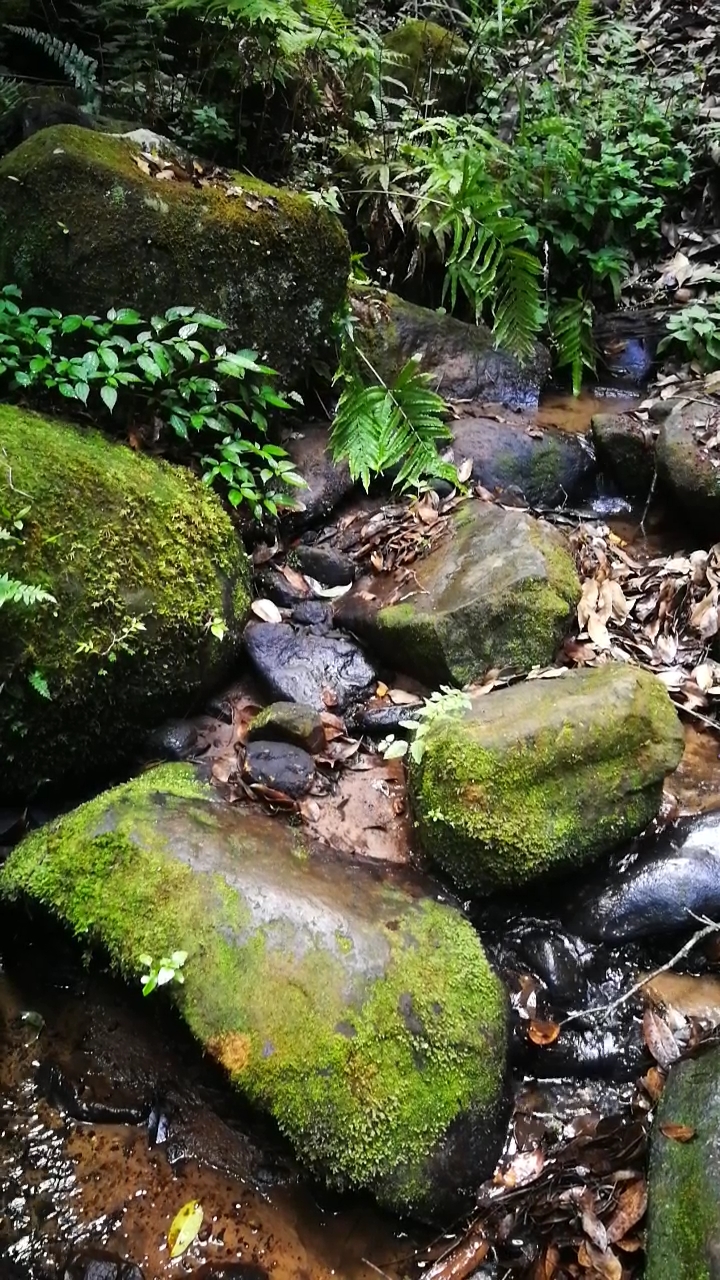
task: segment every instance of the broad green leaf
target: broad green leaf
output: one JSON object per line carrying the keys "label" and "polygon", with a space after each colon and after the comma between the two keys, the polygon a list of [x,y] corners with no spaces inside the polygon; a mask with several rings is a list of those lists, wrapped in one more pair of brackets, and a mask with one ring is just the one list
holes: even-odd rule
{"label": "broad green leaf", "polygon": [[179,1257],[188,1249],[195,1239],[202,1225],[204,1216],[202,1207],[198,1201],[188,1201],[178,1212],[173,1220],[168,1233],[167,1241],[171,1259]]}

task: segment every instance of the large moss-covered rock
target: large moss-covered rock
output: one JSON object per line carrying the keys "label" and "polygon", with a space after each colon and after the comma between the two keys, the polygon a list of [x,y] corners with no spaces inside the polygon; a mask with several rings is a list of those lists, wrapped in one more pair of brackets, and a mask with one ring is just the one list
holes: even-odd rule
{"label": "large moss-covered rock", "polygon": [[227,806],[184,765],[165,765],[102,796],[27,838],[11,855],[0,876],[0,892],[44,903],[84,940],[101,944],[127,977],[137,983],[143,952],[156,959],[180,948],[188,953],[183,986],[171,985],[169,992],[190,1029],[251,1101],[269,1111],[307,1164],[336,1184],[368,1188],[394,1208],[433,1213],[459,1206],[493,1167],[498,1153],[505,1062],[506,998],[472,927],[458,910],[365,865],[338,861],[305,848],[296,832],[252,807]]}
{"label": "large moss-covered rock", "polygon": [[551,661],[567,629],[581,592],[577,574],[565,541],[553,528],[519,510],[505,510],[489,502],[471,501],[454,514],[447,537],[415,567],[413,581],[403,589],[403,596],[417,590],[401,603],[390,603],[398,588],[392,574],[359,583],[356,591],[345,597],[336,612],[337,621],[363,636],[387,662],[436,686],[444,681],[463,685],[481,677],[489,668],[511,666],[524,671]]}
{"label": "large moss-covered rock", "polygon": [[685,405],[674,410],[661,426],[657,447],[658,476],[661,483],[683,510],[687,518],[694,526],[714,543],[720,534],[720,451],[715,443],[720,402],[716,406],[710,403]]}
{"label": "large moss-covered rock", "polygon": [[73,126],[60,126],[38,132],[0,162],[0,276],[23,287],[26,303],[49,303],[64,311],[103,313],[111,306],[132,305],[148,316],[180,303],[196,305],[227,322],[229,342],[256,349],[286,376],[300,375],[321,349],[333,314],[344,297],[349,261],[348,241],[337,218],[302,195],[279,190],[238,173],[232,196],[225,185],[196,187],[190,182],[156,181],[134,163],[139,144]]}
{"label": "large moss-covered rock", "polygon": [[351,297],[356,339],[373,366],[386,382],[391,382],[409,359],[418,354],[421,369],[429,374],[438,391],[447,399],[482,404],[496,402],[515,407],[535,406],[550,370],[550,358],[546,348],[537,343],[532,359],[522,364],[511,354],[496,347],[491,331],[483,324],[473,325],[409,302],[388,291],[361,289]]}
{"label": "large moss-covered rock", "polygon": [[[58,603],[26,607],[17,602],[0,608],[0,797],[28,794],[43,781],[80,780],[88,771],[114,769],[142,739],[146,729],[176,711],[185,711],[194,697],[219,677],[239,651],[242,626],[249,603],[247,558],[217,497],[187,471],[139,454],[94,432],[8,406],[0,406],[0,506],[6,527],[26,508],[16,543],[0,541],[0,571],[48,590]],[[40,696],[28,680],[38,670],[49,687],[50,701]],[[212,619],[225,623],[225,636],[219,640],[209,628]]]}
{"label": "large moss-covered rock", "polygon": [[460,110],[464,107],[470,87],[468,69],[470,49],[461,37],[434,21],[418,18],[407,18],[384,36],[383,45],[393,56],[392,76],[403,84],[412,100],[422,106],[428,99],[436,101],[446,111]]}
{"label": "large moss-covered rock", "polygon": [[678,765],[683,751],[683,730],[664,685],[651,674],[616,663],[600,669],[570,671],[562,678],[522,683],[475,699],[467,715],[439,720],[430,730],[421,762],[411,767],[412,802],[422,848],[463,888],[478,891],[518,885],[549,872],[575,867],[641,831],[659,810],[664,777]]}
{"label": "large moss-covered rock", "polygon": [[[701,1055],[673,1066],[659,1105],[652,1136],[649,1187],[646,1280],[715,1280],[720,1262],[720,1094],[720,1050],[715,1046]],[[689,1141],[679,1142],[663,1134],[662,1127],[671,1124],[688,1126],[696,1135]]]}

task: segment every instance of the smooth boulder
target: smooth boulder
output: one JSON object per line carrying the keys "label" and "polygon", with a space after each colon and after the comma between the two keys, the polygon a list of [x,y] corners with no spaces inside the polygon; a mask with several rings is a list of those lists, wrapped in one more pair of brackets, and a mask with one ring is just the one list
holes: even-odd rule
{"label": "smooth boulder", "polygon": [[402,592],[409,598],[395,604],[388,602],[397,587],[392,574],[364,581],[340,602],[335,615],[339,623],[363,637],[388,663],[435,686],[444,683],[466,684],[481,677],[489,668],[510,666],[522,671],[550,663],[570,625],[581,591],[574,563],[564,538],[555,529],[520,510],[507,510],[488,502],[470,501],[454,513],[448,534],[414,569],[413,579]]}
{"label": "smooth boulder", "polygon": [[574,869],[641,831],[659,810],[664,777],[678,765],[683,751],[683,730],[665,687],[651,674],[619,663],[600,668],[570,671],[560,678],[522,683],[472,699],[472,709],[461,715],[436,719],[426,738],[423,759],[411,765],[409,785],[421,848],[464,890],[481,892],[517,886],[547,874]]}
{"label": "smooth boulder", "polygon": [[550,371],[550,357],[546,348],[537,343],[531,358],[524,363],[496,346],[490,329],[481,323],[473,325],[409,302],[394,294],[376,289],[361,289],[350,296],[356,342],[385,382],[391,383],[409,359],[419,355],[420,368],[431,377],[433,385],[444,398],[483,405],[492,402],[515,408],[535,407]]}
{"label": "smooth boulder", "polygon": [[[720,1111],[720,1048],[713,1046],[697,1056],[674,1064],[659,1103],[652,1134],[650,1162],[645,1280],[714,1280],[720,1272]],[[686,1127],[688,1140],[678,1141],[662,1129],[673,1125]]]}
{"label": "smooth boulder", "polygon": [[339,220],[326,209],[302,195],[273,187],[242,174],[196,186],[192,181],[160,181],[143,170],[139,143],[74,126],[46,128],[20,145],[0,162],[0,275],[22,287],[26,304],[53,306],[70,313],[103,314],[111,307],[132,306],[148,319],[179,303],[195,306],[226,321],[228,345],[253,348],[287,378],[303,378],[309,362],[320,357],[334,315],[344,298],[349,265],[349,243]]}
{"label": "smooth boulder", "polygon": [[[58,603],[27,606],[15,601],[0,609],[0,753],[0,798],[27,796],[43,782],[80,784],[85,775],[118,769],[142,745],[147,732],[169,715],[181,713],[220,679],[241,650],[241,634],[249,604],[249,569],[246,555],[218,498],[186,469],[152,459],[95,432],[9,406],[0,406],[0,503],[11,517],[28,507],[16,542],[2,542],[2,567],[10,576],[48,590]],[[29,678],[39,671],[51,697],[42,697]],[[222,639],[214,635],[207,621],[213,618],[226,627]]]}
{"label": "smooth boulder", "polygon": [[368,693],[375,679],[375,672],[358,644],[348,637],[337,634],[317,634],[289,624],[253,623],[246,628],[244,640],[246,652],[257,674],[276,700],[302,703],[317,711],[332,710],[341,713]]}
{"label": "smooth boulder", "polygon": [[646,835],[625,864],[605,872],[583,887],[569,906],[570,928],[585,938],[609,942],[623,942],[697,928],[697,921],[691,913],[716,919],[720,913],[720,811],[682,818],[666,827],[660,834]]}
{"label": "smooth boulder", "polygon": [[493,1168],[502,1142],[506,1040],[506,996],[469,921],[414,880],[307,848],[298,832],[251,806],[228,805],[186,765],[163,765],[101,796],[25,838],[0,871],[0,894],[43,904],[88,943],[100,945],[134,986],[143,972],[142,954],[157,959],[179,949],[187,952],[183,986],[172,982],[164,989],[193,1033],[250,1101],[270,1112],[305,1164],[336,1186],[366,1188],[395,1210],[443,1214],[471,1204],[475,1187]]}
{"label": "smooth boulder", "polygon": [[674,410],[661,425],[657,448],[658,477],[663,487],[681,508],[691,525],[715,543],[720,529],[720,450],[715,442],[720,424],[720,400],[717,405],[705,404],[683,405]]}
{"label": "smooth boulder", "polygon": [[489,417],[462,418],[452,424],[454,461],[459,466],[464,459],[472,459],[472,478],[491,491],[511,490],[518,493],[533,506],[551,506],[581,494],[591,483],[595,470],[594,451],[583,435],[550,428],[537,429],[525,418],[519,415],[516,421],[508,420],[498,421]]}
{"label": "smooth boulder", "polygon": [[656,455],[654,434],[647,426],[631,414],[623,413],[603,413],[594,415],[591,421],[592,436],[600,468],[610,477],[621,493],[630,497],[646,500],[649,495],[655,471]]}
{"label": "smooth boulder", "polygon": [[325,730],[320,714],[313,708],[299,703],[289,702],[275,702],[262,710],[253,718],[247,733],[247,742],[258,740],[287,742],[302,748],[311,754],[321,752],[326,746]]}

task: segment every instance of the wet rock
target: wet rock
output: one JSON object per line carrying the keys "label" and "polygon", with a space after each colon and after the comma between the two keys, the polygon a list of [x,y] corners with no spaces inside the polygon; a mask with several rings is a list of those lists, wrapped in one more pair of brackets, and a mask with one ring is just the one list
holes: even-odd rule
{"label": "wet rock", "polygon": [[329,433],[327,423],[305,425],[283,439],[282,443],[307,485],[304,489],[296,491],[295,497],[304,507],[303,511],[290,513],[284,520],[294,528],[306,528],[318,523],[328,516],[340,502],[352,492],[354,487],[347,462],[334,462],[328,443]]}
{"label": "wet rock", "polygon": [[303,703],[318,711],[331,710],[340,713],[365,695],[376,678],[375,672],[357,643],[341,634],[318,635],[284,624],[252,623],[246,628],[244,640],[247,653],[257,673],[277,700]]}
{"label": "wet rock", "polygon": [[641,386],[648,381],[655,365],[658,345],[667,332],[667,308],[634,310],[617,311],[598,317],[593,330],[598,349],[600,367],[610,378],[613,385],[632,388]]}
{"label": "wet rock", "polygon": [[160,765],[26,838],[0,872],[0,894],[41,901],[74,931],[84,930],[84,944],[105,946],[114,965],[136,986],[142,970],[140,954],[162,955],[170,944],[188,952],[183,985],[169,983],[165,991],[191,1030],[252,1104],[269,1110],[305,1165],[337,1186],[367,1188],[393,1209],[440,1215],[471,1204],[477,1183],[492,1171],[501,1145],[505,1111],[506,997],[468,920],[413,878],[308,849],[299,832],[250,806],[228,805],[186,765]]}
{"label": "wet rock", "polygon": [[586,968],[589,956],[587,948],[580,939],[547,926],[535,924],[523,931],[516,944],[517,953],[528,967],[542,982],[553,1000],[568,1009],[581,1006],[587,985]]}
{"label": "wet rock", "polygon": [[716,445],[703,443],[704,439],[713,440],[717,433],[715,421],[719,409],[709,404],[693,404],[673,411],[661,426],[657,447],[658,477],[663,486],[683,509],[687,518],[695,528],[715,542],[720,524],[720,453]]}
{"label": "wet rock", "polygon": [[[717,1193],[720,1180],[720,1049],[715,1045],[700,1055],[673,1065],[658,1107],[651,1142],[647,1236],[646,1280],[713,1280],[720,1272],[720,1200]],[[666,1125],[684,1125],[695,1134],[690,1141],[679,1142],[661,1132]]]}
{"label": "wet rock", "polygon": [[413,568],[417,592],[401,604],[385,603],[397,586],[392,574],[371,580],[372,600],[368,601],[362,584],[342,600],[334,613],[339,624],[367,639],[370,645],[386,662],[436,687],[442,683],[469,684],[491,668],[509,666],[524,670],[551,662],[571,620],[580,592],[576,570],[565,541],[555,529],[519,510],[505,510],[488,502],[470,501],[453,515],[449,536]]}
{"label": "wet rock", "polygon": [[143,1280],[143,1273],[139,1267],[131,1261],[123,1259],[114,1254],[100,1251],[84,1251],[75,1255],[64,1268],[62,1280]]}
{"label": "wet rock", "polygon": [[355,565],[349,556],[328,546],[317,546],[301,544],[292,551],[290,559],[292,565],[322,584],[329,587],[348,585],[353,582],[355,575]]}
{"label": "wet rock", "polygon": [[293,798],[298,798],[310,791],[315,775],[315,766],[312,756],[301,748],[285,742],[256,740],[248,743],[245,755],[243,775],[247,781],[280,791]]}
{"label": "wet rock", "polygon": [[458,465],[466,458],[473,458],[472,478],[491,491],[510,488],[522,494],[529,503],[536,506],[550,506],[579,494],[590,484],[595,470],[594,453],[583,435],[544,428],[540,434],[529,435],[527,431],[528,422],[519,417],[517,422],[481,418],[463,418],[452,424],[454,460]]}
{"label": "wet rock", "polygon": [[625,866],[603,872],[579,892],[566,913],[571,927],[586,938],[612,942],[694,929],[696,924],[689,912],[717,919],[720,912],[720,812],[682,818],[665,828],[659,835],[650,834],[640,842],[637,851]]}
{"label": "wet rock", "polygon": [[255,1264],[239,1262],[221,1262],[206,1264],[194,1272],[194,1280],[269,1280],[269,1273],[263,1268]]}
{"label": "wet rock", "polygon": [[[422,849],[464,889],[476,892],[517,885],[582,864],[642,830],[659,810],[664,776],[678,765],[683,749],[683,730],[665,687],[651,674],[619,663],[592,670],[574,670],[554,680],[526,682],[473,698],[470,712],[437,721],[429,730],[422,760],[410,766],[410,789]],[[583,933],[572,921],[571,931]]]}
{"label": "wet rock", "polygon": [[171,761],[179,761],[187,758],[195,748],[198,738],[197,727],[189,720],[169,720],[152,732],[147,739],[147,747],[149,754],[155,758]]}
{"label": "wet rock", "polygon": [[255,573],[254,578],[257,593],[260,597],[269,599],[282,608],[294,608],[306,601],[310,595],[310,587],[292,583],[275,565],[267,565]]}
{"label": "wet rock", "polygon": [[332,627],[333,621],[333,609],[331,604],[317,600],[309,600],[296,603],[292,609],[292,621],[297,624],[312,626],[328,629]]}
{"label": "wet rock", "polygon": [[433,385],[446,399],[485,404],[493,402],[516,408],[537,406],[541,388],[549,376],[550,358],[546,348],[537,343],[531,359],[523,365],[513,356],[497,348],[490,330],[484,324],[473,325],[408,302],[391,293],[364,289],[350,298],[358,343],[386,382],[392,382],[409,359],[417,354],[420,358],[420,368],[431,376]]}
{"label": "wet rock", "polygon": [[[117,772],[143,748],[145,735],[165,717],[180,714],[218,682],[240,655],[242,630],[249,605],[248,561],[219,499],[186,468],[171,466],[106,438],[99,433],[6,404],[0,407],[0,452],[5,464],[0,477],[0,502],[14,513],[29,505],[22,545],[3,544],[3,569],[22,580],[40,584],[55,597],[58,604],[0,612],[0,759],[0,802],[30,795],[42,782],[79,787],[85,775]],[[52,697],[40,699],[27,681],[28,663],[42,672]],[[213,636],[206,623],[211,614],[226,626],[222,639]],[[72,530],[73,551],[70,557],[66,531]]]}
{"label": "wet rock", "polygon": [[640,1075],[644,1057],[643,1047],[637,1032],[637,1024],[629,1019],[627,1027],[611,1028],[597,1024],[583,1028],[576,1024],[563,1026],[558,1037],[553,1043],[543,1046],[536,1046],[524,1036],[523,1023],[519,1024],[513,1055],[516,1066],[537,1079],[557,1079],[564,1076],[579,1079],[599,1078],[629,1081]]}
{"label": "wet rock", "polygon": [[352,725],[355,730],[371,737],[384,735],[396,731],[400,728],[401,722],[417,719],[420,707],[415,705],[395,705],[387,703],[383,705],[359,707],[352,719]]}
{"label": "wet rock", "polygon": [[300,747],[312,754],[320,752],[324,749],[326,744],[324,727],[320,716],[312,707],[294,702],[276,702],[265,708],[253,719],[247,734],[248,743],[260,738],[266,741],[288,742]]}
{"label": "wet rock", "polygon": [[650,429],[631,414],[602,413],[594,415],[591,423],[593,440],[595,445],[599,465],[615,483],[621,492],[635,498],[646,499],[650,491],[655,468],[655,437]]}

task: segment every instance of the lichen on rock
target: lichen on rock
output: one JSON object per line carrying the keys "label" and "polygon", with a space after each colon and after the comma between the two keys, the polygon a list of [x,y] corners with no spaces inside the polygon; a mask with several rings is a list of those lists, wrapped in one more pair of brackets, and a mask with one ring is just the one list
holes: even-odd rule
{"label": "lichen on rock", "polygon": [[472,708],[465,716],[437,720],[427,735],[423,760],[411,766],[411,795],[419,839],[423,850],[465,890],[480,892],[516,886],[553,872],[576,867],[643,830],[659,809],[664,777],[680,763],[684,741],[682,727],[665,688],[653,675],[625,665],[611,664],[598,669],[573,671],[558,679],[524,683],[474,698]]}
{"label": "lichen on rock", "polygon": [[344,298],[349,266],[348,241],[337,217],[300,194],[280,190],[239,173],[231,195],[225,185],[196,187],[190,182],[158,182],[141,170],[133,159],[138,148],[126,140],[72,126],[58,126],[40,131],[0,161],[0,275],[22,286],[27,304],[51,304],[62,311],[103,314],[112,306],[132,306],[148,317],[180,303],[197,306],[227,322],[229,343],[258,350],[285,378],[297,378],[322,350],[334,313]]}
{"label": "lichen on rock", "polygon": [[[185,712],[193,699],[222,675],[239,651],[242,628],[249,605],[249,563],[219,499],[187,470],[142,455],[95,432],[10,406],[0,406],[0,501],[11,518],[29,506],[17,544],[2,541],[2,570],[51,592],[58,603],[30,608],[17,603],[0,609],[0,742],[3,759],[0,796],[27,796],[44,780],[55,782],[121,766],[149,728],[174,712]],[[31,686],[27,677],[39,670],[52,696],[46,701]],[[222,640],[213,634],[209,624],[214,619],[226,628]]]}
{"label": "lichen on rock", "polygon": [[254,1103],[271,1112],[303,1160],[337,1186],[366,1187],[395,1209],[437,1214],[469,1202],[477,1182],[493,1168],[501,1138],[506,1039],[506,997],[471,926],[458,910],[372,869],[313,852],[301,843],[298,833],[253,808],[224,805],[187,765],[164,765],[101,796],[28,837],[17,847],[0,873],[0,894],[44,904],[86,942],[101,945],[128,979],[138,981],[143,952],[157,958],[180,948],[188,953],[183,986],[171,985],[169,993],[192,1032],[227,1070],[236,1086]]}

